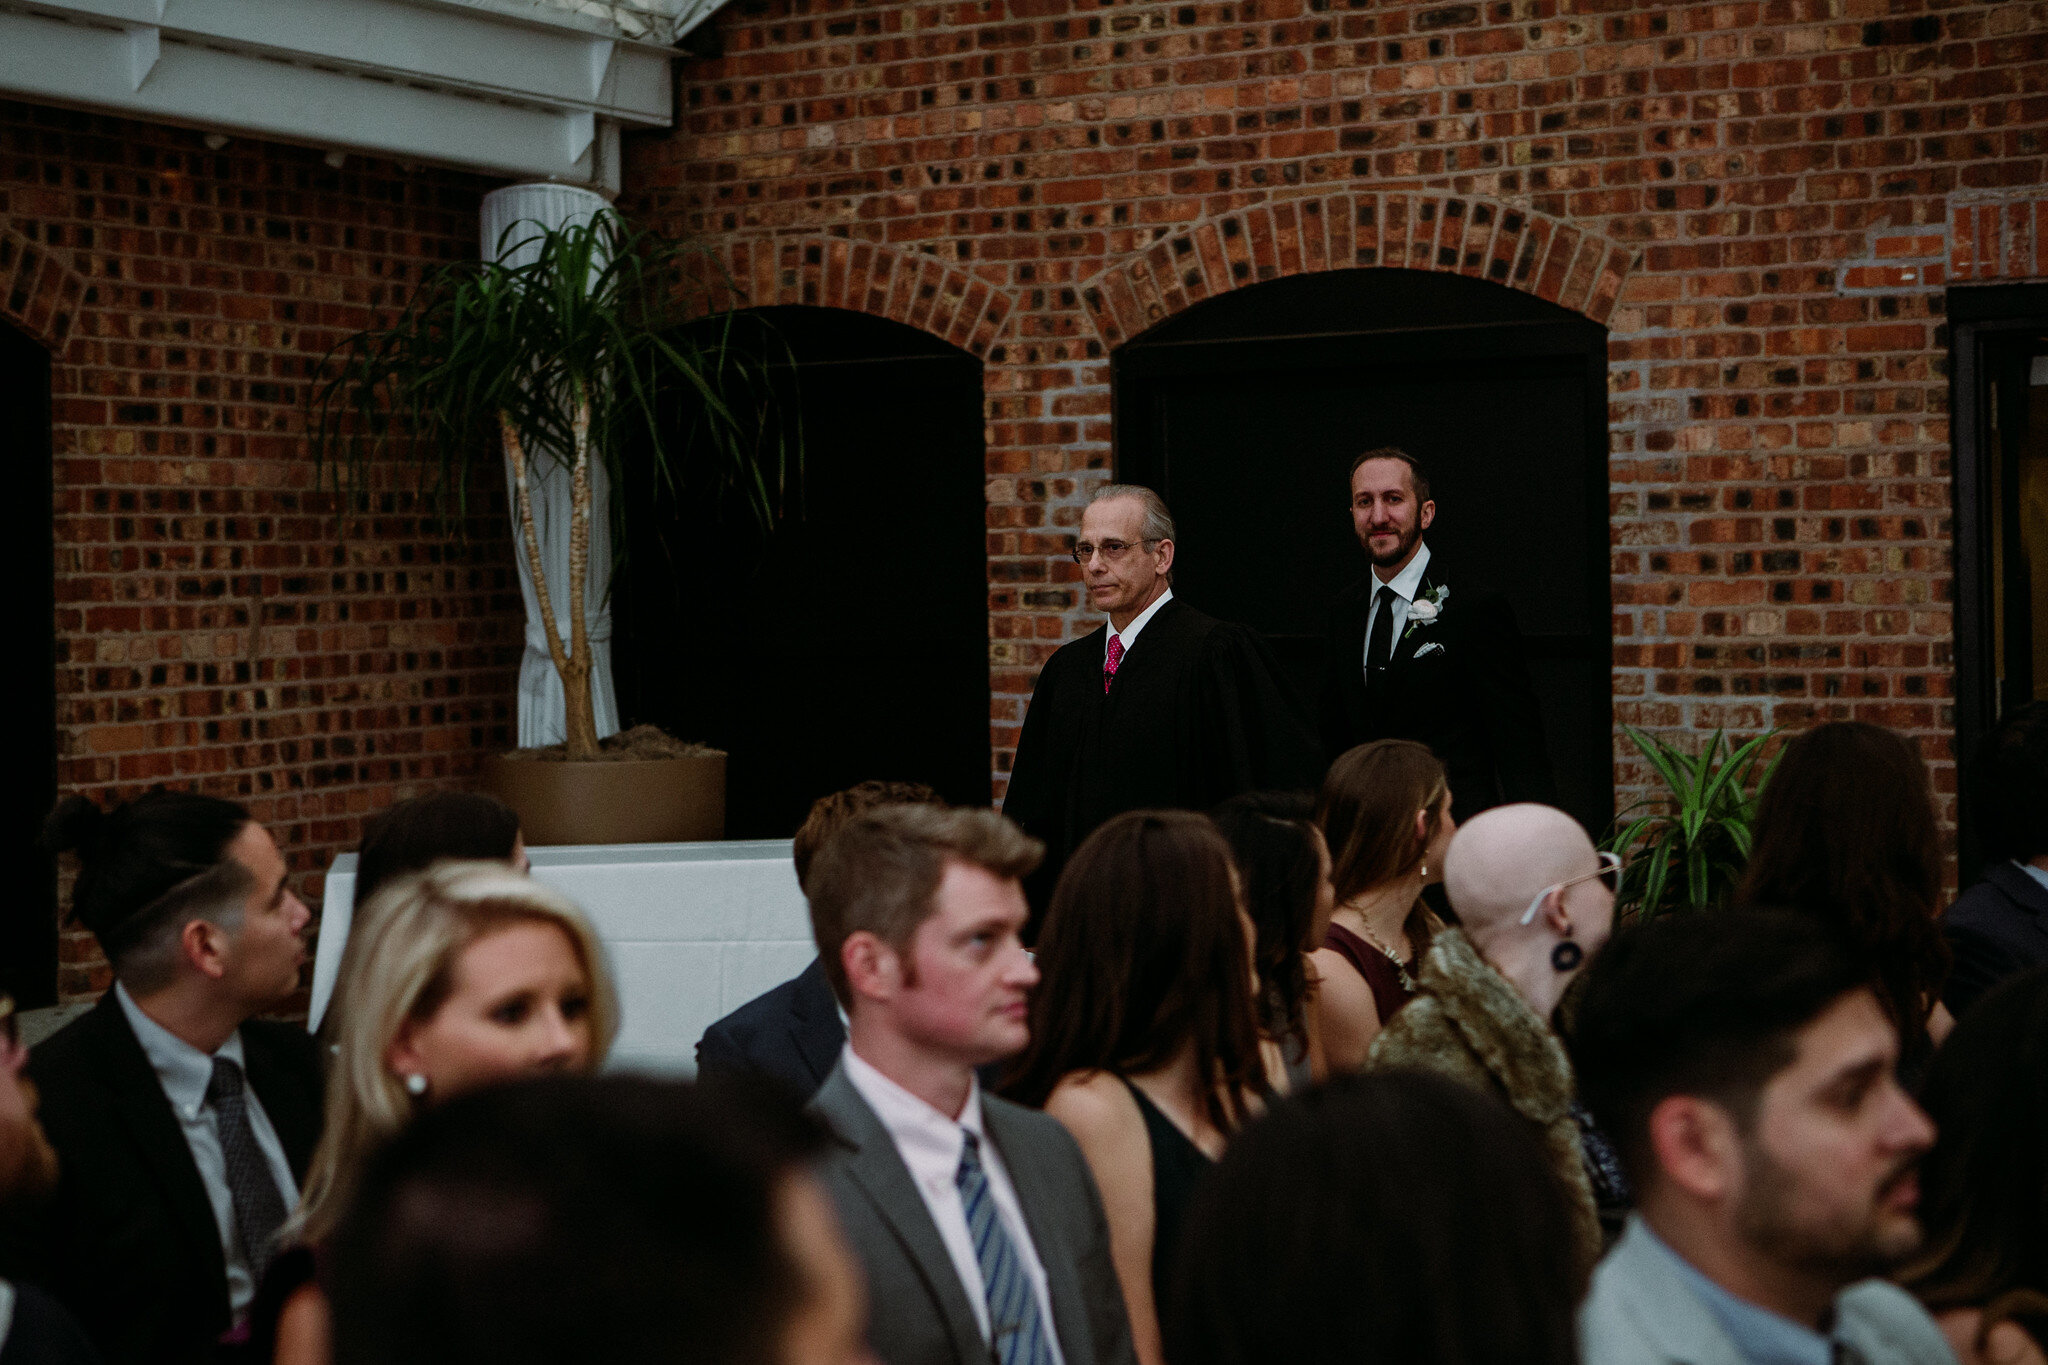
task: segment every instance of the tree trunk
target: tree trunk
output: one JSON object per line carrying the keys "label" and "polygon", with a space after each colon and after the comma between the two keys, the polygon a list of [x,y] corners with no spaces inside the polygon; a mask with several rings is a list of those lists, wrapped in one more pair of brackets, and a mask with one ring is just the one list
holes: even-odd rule
{"label": "tree trunk", "polygon": [[[514,475],[515,511],[521,534],[521,543],[535,587],[537,604],[551,658],[564,685],[568,754],[571,759],[595,758],[597,746],[589,678],[590,666],[582,600],[582,563],[588,560],[588,486],[582,453],[578,458],[576,481],[572,486],[571,585],[574,653],[565,647],[558,628],[534,520],[526,452],[510,416],[500,414],[501,438]],[[587,410],[579,406],[578,451],[585,446]],[[583,553],[578,557],[579,534]]]}
{"label": "tree trunk", "polygon": [[590,404],[585,394],[577,393],[573,428],[572,509],[569,557],[572,641],[568,666],[563,672],[567,742],[569,758],[595,758],[598,750],[591,679],[592,659],[588,635],[586,590],[590,541],[591,497],[589,473],[589,439]]}

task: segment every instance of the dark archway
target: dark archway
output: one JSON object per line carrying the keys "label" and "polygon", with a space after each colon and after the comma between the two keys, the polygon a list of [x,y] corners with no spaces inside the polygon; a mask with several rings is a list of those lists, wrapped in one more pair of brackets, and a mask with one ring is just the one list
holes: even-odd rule
{"label": "dark archway", "polygon": [[24,613],[10,662],[13,723],[0,730],[0,863],[9,869],[9,893],[0,907],[0,987],[26,1009],[56,1002],[57,939],[55,862],[37,838],[56,795],[56,695],[53,468],[50,408],[51,360],[44,347],[12,326],[0,322],[0,466],[7,470],[10,491],[0,535],[0,577]]}
{"label": "dark archway", "polygon": [[659,495],[631,498],[635,553],[618,588],[614,647],[622,717],[628,724],[646,721],[728,750],[728,836],[738,838],[787,837],[817,797],[871,778],[928,782],[954,803],[987,805],[991,795],[982,362],[962,350],[906,325],[846,310],[789,305],[753,310],[741,318],[769,324],[795,358],[785,391],[801,409],[805,464],[801,511],[770,534]]}
{"label": "dark archway", "polygon": [[1113,356],[1118,476],[1157,487],[1173,506],[1182,534],[1176,586],[1206,610],[1265,631],[1306,701],[1321,684],[1324,616],[1336,594],[1367,571],[1346,514],[1345,471],[1356,452],[1397,444],[1427,462],[1438,508],[1431,553],[1509,594],[1526,637],[1548,745],[1566,807],[1597,833],[1613,816],[1605,327],[1570,309],[1475,277],[1400,269],[1351,269],[1285,277],[1199,302],[1117,349]]}

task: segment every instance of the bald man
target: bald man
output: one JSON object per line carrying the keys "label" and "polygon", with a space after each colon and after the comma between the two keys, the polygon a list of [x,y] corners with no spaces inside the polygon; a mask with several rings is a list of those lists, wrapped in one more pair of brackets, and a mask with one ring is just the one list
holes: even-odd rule
{"label": "bald man", "polygon": [[1581,826],[1568,814],[1549,806],[1521,803],[1486,810],[1459,828],[1445,853],[1445,892],[1463,927],[1436,932],[1423,955],[1416,997],[1390,1020],[1372,1047],[1367,1066],[1417,1068],[1437,1072],[1502,1097],[1541,1130],[1560,1181],[1572,1204],[1583,1268],[1589,1270],[1627,1215],[1628,1198],[1618,1161],[1578,1104],[1570,1064],[1550,1025],[1551,1013],[1590,953],[1602,946],[1612,929],[1616,858],[1597,852]]}

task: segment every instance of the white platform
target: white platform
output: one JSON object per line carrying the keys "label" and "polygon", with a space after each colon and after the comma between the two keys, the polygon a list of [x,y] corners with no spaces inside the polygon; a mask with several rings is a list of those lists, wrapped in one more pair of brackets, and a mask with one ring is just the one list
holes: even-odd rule
{"label": "white platform", "polygon": [[[665,844],[543,847],[530,850],[534,877],[570,896],[587,912],[606,946],[622,1000],[622,1026],[612,1057],[613,1066],[693,1075],[696,1043],[707,1026],[740,1004],[801,972],[815,955],[807,911],[795,878],[789,840]],[[338,856],[325,880],[323,914],[315,957],[309,1027],[318,1028],[334,988],[352,917],[356,854]]]}

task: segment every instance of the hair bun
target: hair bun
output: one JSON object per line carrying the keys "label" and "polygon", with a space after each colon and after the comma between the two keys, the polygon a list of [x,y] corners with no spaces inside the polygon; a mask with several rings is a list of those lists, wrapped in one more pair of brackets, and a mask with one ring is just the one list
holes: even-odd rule
{"label": "hair bun", "polygon": [[42,840],[52,853],[84,849],[98,840],[104,830],[108,817],[96,803],[84,795],[75,793],[62,799],[45,822]]}

